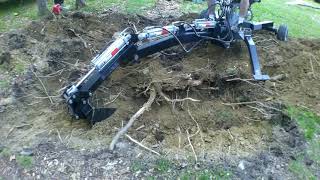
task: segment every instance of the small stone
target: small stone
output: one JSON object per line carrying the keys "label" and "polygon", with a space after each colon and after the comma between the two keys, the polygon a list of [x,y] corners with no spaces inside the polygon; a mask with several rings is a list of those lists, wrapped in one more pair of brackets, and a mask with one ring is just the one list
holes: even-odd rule
{"label": "small stone", "polygon": [[274,88],[276,86],[275,82],[267,81],[265,83],[265,87],[269,89]]}
{"label": "small stone", "polygon": [[115,32],[112,37],[114,39],[118,39],[120,37],[121,33],[119,32]]}
{"label": "small stone", "polygon": [[150,74],[149,73],[149,68],[144,68],[146,69],[142,69],[144,70],[142,71],[144,75]]}
{"label": "small stone", "polygon": [[188,166],[188,163],[183,162],[181,165],[182,168],[184,168]]}
{"label": "small stone", "polygon": [[12,161],[16,159],[15,155],[11,155],[9,159],[9,161]]}
{"label": "small stone", "polygon": [[5,146],[4,146],[0,144],[0,154],[5,148]]}
{"label": "small stone", "polygon": [[[5,111],[5,107],[4,106],[0,106],[0,113],[3,113]],[[1,152],[1,151],[0,150],[0,152]]]}
{"label": "small stone", "polygon": [[285,79],[286,77],[287,79],[287,75],[285,74],[279,74],[281,75],[277,75],[270,78],[271,80],[276,81],[280,81]]}
{"label": "small stone", "polygon": [[314,162],[314,161],[307,157],[305,157],[305,163],[307,166],[311,166]]}
{"label": "small stone", "polygon": [[0,65],[4,64],[5,63],[10,64],[11,55],[10,52],[0,52]]}
{"label": "small stone", "polygon": [[124,142],[118,142],[116,145],[116,147],[122,150],[127,150],[129,148],[129,144]]}
{"label": "small stone", "polygon": [[280,169],[282,167],[280,165],[276,165],[276,169]]}
{"label": "small stone", "polygon": [[6,106],[14,103],[14,98],[11,96],[7,98],[2,98],[0,101],[0,106]]}
{"label": "small stone", "polygon": [[148,172],[153,173],[154,172],[154,168],[152,168],[148,170]]}
{"label": "small stone", "polygon": [[27,156],[33,156],[33,149],[29,148],[23,148],[23,149],[20,153],[20,155]]}
{"label": "small stone", "polygon": [[241,160],[238,165],[238,168],[242,170],[246,169],[245,168],[244,162],[245,161]]}

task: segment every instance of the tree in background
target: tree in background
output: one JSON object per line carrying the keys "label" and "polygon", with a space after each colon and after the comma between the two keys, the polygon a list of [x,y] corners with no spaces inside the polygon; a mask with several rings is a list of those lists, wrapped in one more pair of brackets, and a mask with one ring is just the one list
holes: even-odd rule
{"label": "tree in background", "polygon": [[76,0],[76,5],[75,3],[76,9],[77,9],[81,8],[85,6],[86,6],[86,4],[85,0]]}
{"label": "tree in background", "polygon": [[38,15],[41,16],[47,16],[51,15],[51,13],[48,8],[47,5],[47,0],[37,0],[38,11]]}

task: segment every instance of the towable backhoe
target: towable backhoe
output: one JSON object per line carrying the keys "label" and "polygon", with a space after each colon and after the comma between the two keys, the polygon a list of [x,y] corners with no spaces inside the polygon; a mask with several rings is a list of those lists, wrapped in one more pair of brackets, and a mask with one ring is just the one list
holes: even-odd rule
{"label": "towable backhoe", "polygon": [[[107,79],[113,71],[117,69],[122,63],[133,62],[138,62],[140,58],[156,53],[174,46],[179,46],[187,53],[200,43],[204,41],[208,41],[228,49],[235,41],[244,41],[249,51],[253,79],[259,81],[265,81],[269,79],[268,75],[262,73],[256,46],[251,35],[260,30],[265,30],[274,32],[278,39],[282,41],[286,41],[288,37],[288,26],[282,25],[276,28],[273,22],[269,21],[255,23],[250,20],[253,15],[251,10],[249,10],[249,15],[246,21],[238,28],[237,21],[239,14],[239,3],[228,0],[217,0],[216,5],[218,9],[217,17],[212,19],[204,17],[205,11],[202,12],[199,19],[195,19],[192,23],[181,21],[172,23],[166,26],[154,26],[144,28],[141,32],[137,32],[132,28],[129,27],[122,31],[117,39],[93,58],[91,62],[92,67],[90,71],[75,84],[68,87],[62,95],[68,105],[69,110],[72,116],[77,119],[83,118],[87,119],[93,124],[107,118],[113,114],[115,110],[114,108],[94,108],[90,102],[90,98],[95,91],[103,81]],[[190,49],[186,49],[185,43],[196,43]],[[254,3],[261,1],[258,0],[250,0],[250,6]]]}

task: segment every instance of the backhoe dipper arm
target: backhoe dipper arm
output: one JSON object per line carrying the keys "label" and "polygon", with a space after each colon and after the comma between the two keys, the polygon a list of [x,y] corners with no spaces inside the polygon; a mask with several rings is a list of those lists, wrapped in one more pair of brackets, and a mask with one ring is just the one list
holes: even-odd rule
{"label": "backhoe dipper arm", "polygon": [[136,51],[136,48],[134,44],[136,40],[132,35],[128,34],[118,39],[110,46],[92,60],[93,67],[77,84],[70,87],[62,94],[67,103],[70,112],[76,119],[83,118],[89,119],[93,123],[103,120],[103,116],[109,116],[116,110],[111,108],[99,109],[94,109],[90,103],[89,99],[92,94],[99,86],[119,65],[121,59],[128,57],[128,53],[133,50]]}

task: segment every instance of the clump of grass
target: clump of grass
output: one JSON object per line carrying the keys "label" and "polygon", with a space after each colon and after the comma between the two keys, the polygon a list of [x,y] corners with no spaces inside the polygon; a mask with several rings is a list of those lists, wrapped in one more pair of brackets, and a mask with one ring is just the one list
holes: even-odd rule
{"label": "clump of grass", "polygon": [[156,180],[156,178],[152,176],[150,176],[145,179],[149,180]]}
{"label": "clump of grass", "polygon": [[232,127],[235,123],[237,119],[237,118],[233,111],[232,111],[228,109],[217,109],[215,114],[215,118],[214,119],[219,129],[220,128],[228,128]]}
{"label": "clump of grass", "polygon": [[202,3],[195,3],[188,1],[183,1],[183,3],[180,8],[181,11],[185,13],[199,13],[207,8],[207,2],[205,1]]}
{"label": "clump of grass", "polygon": [[[287,110],[287,114],[296,121],[299,127],[303,132],[306,139],[308,143],[308,147],[307,147],[305,156],[309,158],[314,162],[316,167],[320,169],[320,143],[319,139],[320,129],[319,131],[320,123],[320,117],[309,109],[290,106]],[[306,166],[304,160],[303,156],[297,156],[296,160],[292,160],[289,164],[289,170],[293,173],[300,179],[312,179],[310,180],[316,179],[313,170]]]}
{"label": "clump of grass", "polygon": [[309,147],[307,150],[307,153],[310,158],[311,159],[318,165],[316,166],[320,166],[320,142],[319,138],[315,139],[314,139],[310,142]]}
{"label": "clump of grass", "polygon": [[0,88],[5,89],[9,87],[10,86],[10,82],[6,79],[0,79]]}
{"label": "clump of grass", "polygon": [[172,162],[167,159],[163,158],[159,159],[156,161],[156,170],[161,173],[163,173],[169,170],[172,166]]}
{"label": "clump of grass", "polygon": [[150,8],[154,6],[156,2],[155,0],[137,0],[133,1],[126,1],[125,8],[128,13],[138,13],[142,11]]}
{"label": "clump of grass", "polygon": [[0,152],[0,156],[7,158],[9,158],[10,157],[12,153],[11,153],[10,149],[6,148],[5,148]]}
{"label": "clump of grass", "polygon": [[232,177],[232,173],[226,170],[221,169],[213,170],[209,170],[205,169],[205,170],[198,171],[194,171],[186,172],[182,173],[179,177],[179,179],[184,180],[196,179],[199,180],[208,180],[215,179],[224,180],[231,179]]}
{"label": "clump of grass", "polygon": [[144,169],[143,163],[140,161],[134,161],[131,165],[130,167],[131,171],[136,172],[140,171]]}
{"label": "clump of grass", "polygon": [[307,109],[303,108],[289,107],[287,110],[288,115],[293,119],[296,120],[300,128],[303,130],[305,138],[308,140],[312,140],[317,132],[318,135],[320,132],[320,117],[318,116],[314,113]]}
{"label": "clump of grass", "polygon": [[313,174],[312,171],[307,168],[303,161],[303,158],[299,158],[299,159],[292,161],[289,163],[289,167],[288,167],[290,171],[296,175],[297,179],[301,179],[316,180],[316,178]]}
{"label": "clump of grass", "polygon": [[32,167],[33,163],[33,157],[31,156],[17,156],[16,159],[17,164],[22,167],[26,169],[28,169]]}
{"label": "clump of grass", "polygon": [[20,62],[16,62],[14,65],[13,71],[18,74],[23,74],[21,73],[25,72],[26,68],[26,65],[24,63]]}

